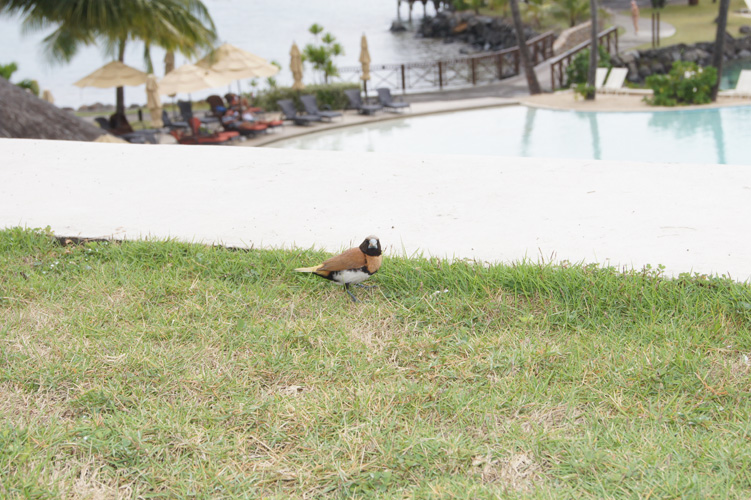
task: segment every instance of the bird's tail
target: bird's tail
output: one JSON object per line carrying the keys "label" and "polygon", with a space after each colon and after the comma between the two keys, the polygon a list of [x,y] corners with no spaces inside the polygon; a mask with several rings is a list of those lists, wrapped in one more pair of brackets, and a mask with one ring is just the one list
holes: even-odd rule
{"label": "bird's tail", "polygon": [[298,272],[313,273],[322,267],[322,265],[318,265],[316,266],[305,268],[297,268],[294,270]]}

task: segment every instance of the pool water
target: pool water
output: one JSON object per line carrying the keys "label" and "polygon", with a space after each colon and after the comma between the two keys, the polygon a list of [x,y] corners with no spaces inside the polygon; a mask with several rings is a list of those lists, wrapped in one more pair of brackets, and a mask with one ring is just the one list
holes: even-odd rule
{"label": "pool water", "polygon": [[402,153],[480,155],[567,158],[651,162],[751,164],[751,106],[650,112],[581,112],[540,109],[522,106],[508,106],[417,117],[406,117],[292,138],[272,145],[281,148],[369,152],[398,152]]}

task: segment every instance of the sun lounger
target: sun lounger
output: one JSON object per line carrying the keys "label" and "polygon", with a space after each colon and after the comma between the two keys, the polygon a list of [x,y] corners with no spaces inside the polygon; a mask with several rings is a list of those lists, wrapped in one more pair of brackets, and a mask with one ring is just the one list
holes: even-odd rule
{"label": "sun lounger", "polygon": [[600,91],[608,93],[619,93],[622,89],[628,73],[628,68],[624,68],[612,67],[610,72]]}
{"label": "sun lounger", "polygon": [[394,111],[403,110],[407,108],[411,108],[411,104],[406,102],[398,101],[394,101],[391,94],[390,89],[386,88],[378,88],[377,90],[379,102],[385,109]]}
{"label": "sun lounger", "polygon": [[598,91],[602,88],[604,84],[608,74],[609,68],[603,67],[596,68],[595,87]]}
{"label": "sun lounger", "polygon": [[197,116],[190,119],[191,133],[189,134],[179,130],[173,130],[169,132],[180,144],[199,145],[217,145],[226,143],[240,135],[238,131],[222,131],[211,133],[206,133],[201,131],[201,122]]}
{"label": "sun lounger", "polygon": [[283,114],[283,120],[290,120],[297,125],[308,125],[313,122],[322,121],[321,116],[305,115],[299,115],[291,99],[285,99],[277,101],[277,102]]}
{"label": "sun lounger", "polygon": [[361,114],[374,114],[375,112],[383,109],[383,106],[379,105],[369,105],[363,103],[359,89],[348,89],[344,91],[348,99],[350,109],[355,109]]}
{"label": "sun lounger", "polygon": [[717,96],[724,97],[732,97],[751,98],[751,70],[741,70],[738,80],[734,89],[719,91]]}
{"label": "sun lounger", "polygon": [[104,117],[96,117],[95,120],[99,126],[110,134],[134,144],[143,144],[147,143],[154,144],[158,143],[156,136],[157,129],[151,129],[135,131],[128,125],[128,132],[113,129],[108,119]]}
{"label": "sun lounger", "polygon": [[300,99],[305,109],[306,115],[319,116],[322,120],[331,121],[336,117],[342,117],[342,113],[340,112],[328,110],[319,110],[317,103],[317,98],[313,95],[301,95]]}

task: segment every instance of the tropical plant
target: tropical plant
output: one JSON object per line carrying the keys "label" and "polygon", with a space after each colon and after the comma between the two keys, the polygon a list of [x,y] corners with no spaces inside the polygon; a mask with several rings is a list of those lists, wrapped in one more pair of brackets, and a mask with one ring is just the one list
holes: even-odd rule
{"label": "tropical plant", "polygon": [[[528,0],[524,5],[524,10],[525,18],[538,29],[543,26],[543,19],[548,16],[552,8],[552,4],[546,0]],[[507,1],[509,0],[502,0]]]}
{"label": "tropical plant", "polygon": [[[566,86],[575,86],[583,83],[587,83],[590,63],[590,51],[587,47],[574,56],[570,64],[565,68],[567,80]],[[598,51],[597,66],[610,68],[612,65],[610,55],[605,47],[598,45]]]}
{"label": "tropical plant", "polygon": [[[15,85],[21,88],[28,90],[35,95],[39,97],[39,93],[40,89],[37,80],[25,79],[18,82],[16,82]],[[15,62],[10,63],[5,65],[0,65],[0,77],[1,77],[9,81],[14,72],[17,71],[18,67]]]}
{"label": "tropical plant", "polygon": [[312,63],[314,69],[322,73],[324,82],[328,83],[329,77],[338,76],[338,69],[333,61],[333,57],[344,55],[344,51],[341,45],[331,33],[325,33],[320,39],[320,43],[318,37],[324,30],[321,25],[315,23],[309,28],[309,32],[315,37],[315,43],[310,43],[305,46],[302,53],[302,60]]}
{"label": "tropical plant", "polygon": [[588,18],[590,10],[589,0],[555,0],[551,8],[551,15],[555,18],[565,20],[571,28],[572,27]]}
{"label": "tropical plant", "polygon": [[[332,109],[344,109],[349,103],[344,91],[350,89],[360,89],[359,83],[334,83],[324,85],[309,85],[305,87],[305,93],[315,95],[319,107],[324,107],[328,106]],[[303,106],[299,100],[300,92],[289,87],[274,87],[260,91],[253,101],[254,105],[262,108],[268,111],[275,111],[279,109],[277,102],[282,99],[292,99],[300,110]]]}
{"label": "tropical plant", "polygon": [[651,105],[668,106],[699,104],[705,104],[711,102],[712,96],[712,89],[717,81],[718,70],[712,66],[700,67],[695,62],[681,61],[675,61],[667,75],[652,75],[646,78],[645,85],[653,90],[653,96],[644,99]]}
{"label": "tropical plant", "polygon": [[479,14],[479,10],[485,5],[485,0],[453,0],[452,4],[456,10],[460,11],[465,10],[473,10],[477,14]]}
{"label": "tropical plant", "polygon": [[[123,63],[126,44],[132,41],[142,41],[144,45],[144,56],[148,70],[152,71],[150,52],[151,46],[159,46],[169,51],[177,51],[188,57],[195,55],[202,49],[210,48],[216,38],[215,26],[207,9],[200,0],[80,0],[63,2],[58,0],[0,0],[0,14],[22,15],[25,30],[40,30],[55,29],[43,41],[45,51],[52,62],[69,62],[82,46],[96,44],[101,46],[107,55],[113,56]],[[124,111],[123,92],[121,86],[117,91],[117,107],[119,112]]]}
{"label": "tropical plant", "polygon": [[[509,11],[509,0],[489,0],[488,5],[492,10],[500,10],[503,17],[508,17]],[[542,0],[536,0],[539,1],[544,1]]]}

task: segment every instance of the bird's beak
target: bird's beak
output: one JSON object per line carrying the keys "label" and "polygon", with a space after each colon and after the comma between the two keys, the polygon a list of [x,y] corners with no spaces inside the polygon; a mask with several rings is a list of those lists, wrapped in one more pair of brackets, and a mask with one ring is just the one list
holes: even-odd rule
{"label": "bird's beak", "polygon": [[378,248],[378,243],[376,239],[374,238],[373,238],[369,240],[369,248]]}

